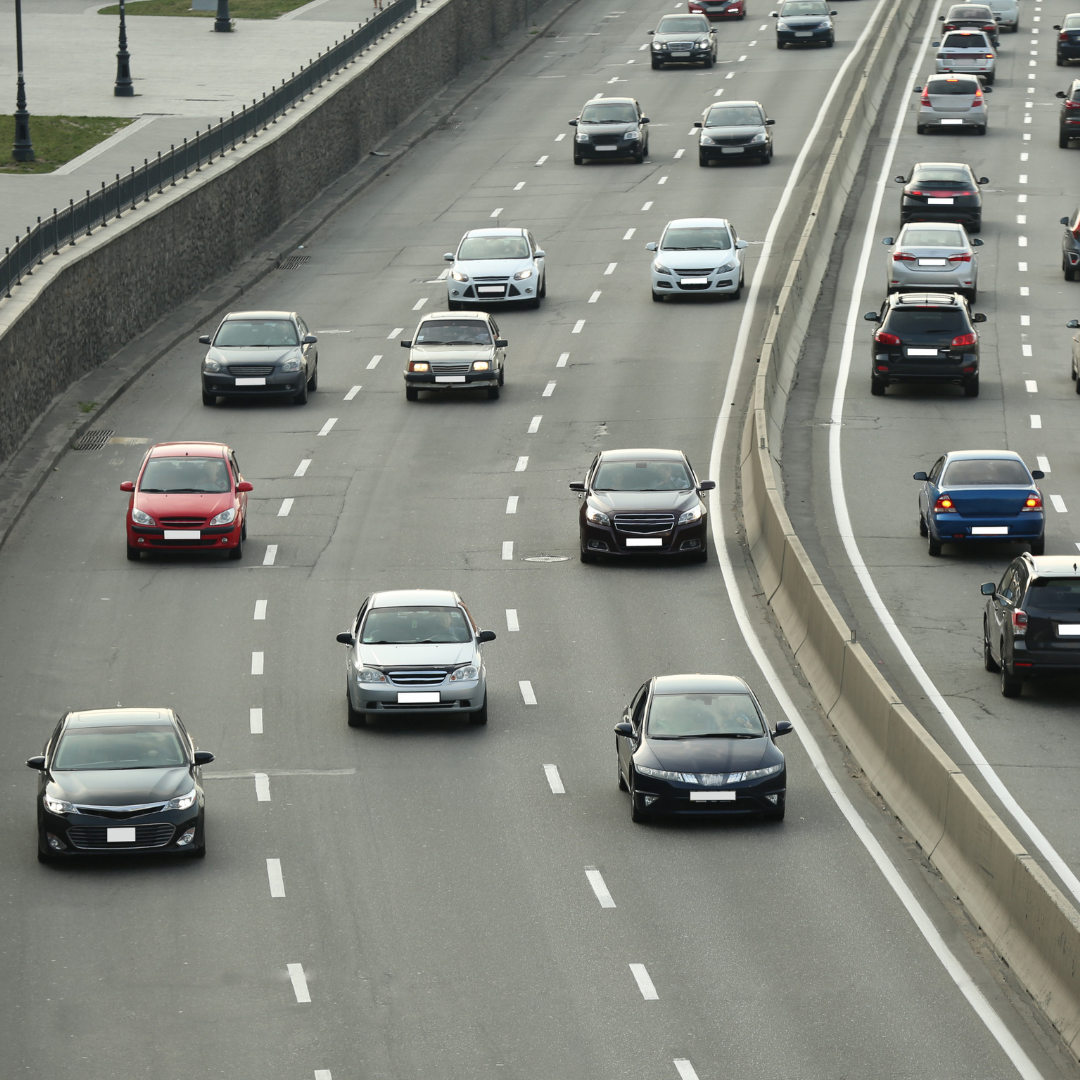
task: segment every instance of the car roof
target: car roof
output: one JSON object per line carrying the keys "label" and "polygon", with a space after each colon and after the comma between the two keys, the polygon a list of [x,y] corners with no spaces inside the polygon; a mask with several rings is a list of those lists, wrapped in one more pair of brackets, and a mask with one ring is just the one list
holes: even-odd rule
{"label": "car roof", "polygon": [[225,315],[222,321],[228,321],[244,319],[295,319],[295,312],[285,311],[260,310],[261,311],[246,311],[230,312]]}
{"label": "car roof", "polygon": [[716,226],[728,227],[729,223],[728,219],[710,217],[674,219],[665,224],[664,230],[676,227],[680,228],[699,227],[718,227]]}
{"label": "car roof", "polygon": [[453,312],[445,311],[438,311],[425,314],[420,321],[422,323],[441,320],[459,320],[463,319],[481,321],[487,321],[490,317],[490,313],[479,311],[459,311]]}
{"label": "car roof", "polygon": [[524,228],[514,228],[505,227],[501,228],[489,228],[469,230],[465,233],[463,238],[486,236],[523,236],[526,231]]}
{"label": "car roof", "polygon": [[1024,465],[1023,458],[1016,452],[1008,450],[964,450],[947,452],[945,456],[948,461],[965,460],[1015,460]]}
{"label": "car roof", "polygon": [[709,104],[704,111],[707,112],[715,108],[746,106],[756,106],[763,109],[763,107],[759,101],[751,99],[740,99],[736,100],[716,101]]}
{"label": "car roof", "polygon": [[625,97],[603,96],[605,97],[594,99],[590,99],[585,103],[586,105],[597,104],[621,103],[637,105],[637,100],[631,97]]}
{"label": "car roof", "polygon": [[653,695],[700,693],[748,693],[749,688],[745,681],[736,676],[694,673],[686,674],[659,676],[653,679]]}
{"label": "car roof", "polygon": [[1072,556],[1034,556],[1025,552],[1020,558],[1029,564],[1035,576],[1040,577],[1054,576],[1061,577],[1080,577],[1080,558]]}
{"label": "car roof", "polygon": [[458,607],[461,599],[454,592],[447,590],[417,589],[381,591],[372,595],[369,606],[381,608],[417,606],[428,607]]}
{"label": "car roof", "polygon": [[64,717],[68,725],[108,726],[163,725],[174,726],[176,717],[171,709],[132,708],[122,708],[72,711]]}
{"label": "car roof", "polygon": [[228,454],[229,448],[226,444],[214,442],[192,441],[158,443],[150,448],[148,455],[152,457],[175,457],[195,455],[203,456],[216,454],[222,456]]}
{"label": "car roof", "polygon": [[984,3],[975,4],[971,3],[962,3],[951,5],[946,14],[946,19],[948,18],[948,14],[959,10],[975,8],[989,9],[991,5]]}
{"label": "car roof", "polygon": [[685,455],[678,450],[651,448],[624,449],[606,450],[601,452],[600,457],[603,461],[656,460],[685,461]]}
{"label": "car roof", "polygon": [[966,305],[966,300],[958,293],[930,293],[907,292],[890,294],[887,301],[896,306],[922,306],[941,306],[962,307]]}
{"label": "car roof", "polygon": [[934,168],[952,168],[972,172],[971,167],[966,163],[938,161],[925,161],[915,163],[912,167],[913,174],[918,170]]}

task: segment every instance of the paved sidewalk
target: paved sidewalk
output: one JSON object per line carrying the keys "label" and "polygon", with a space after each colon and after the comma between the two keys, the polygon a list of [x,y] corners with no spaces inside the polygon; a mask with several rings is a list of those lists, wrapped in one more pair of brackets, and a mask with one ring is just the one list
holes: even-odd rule
{"label": "paved sidewalk", "polygon": [[[41,217],[123,172],[203,129],[270,90],[315,55],[348,34],[373,13],[372,0],[316,0],[276,20],[237,20],[233,34],[214,33],[212,18],[129,16],[127,20],[129,49],[136,96],[124,99],[113,96],[119,17],[100,15],[83,0],[23,0],[24,64],[32,135],[34,114],[130,117],[144,121],[130,126],[65,167],[63,173],[20,175],[0,173],[0,252]],[[0,84],[9,98],[4,111],[14,110],[16,71],[13,0],[0,0]]]}

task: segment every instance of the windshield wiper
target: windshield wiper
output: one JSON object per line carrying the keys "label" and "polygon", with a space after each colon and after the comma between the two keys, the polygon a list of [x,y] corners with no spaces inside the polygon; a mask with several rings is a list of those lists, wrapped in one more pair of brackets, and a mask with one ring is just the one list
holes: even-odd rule
{"label": "windshield wiper", "polygon": [[722,733],[713,732],[709,733],[701,733],[689,735],[674,736],[671,738],[682,739],[715,738],[750,739],[759,738],[763,736],[750,733]]}

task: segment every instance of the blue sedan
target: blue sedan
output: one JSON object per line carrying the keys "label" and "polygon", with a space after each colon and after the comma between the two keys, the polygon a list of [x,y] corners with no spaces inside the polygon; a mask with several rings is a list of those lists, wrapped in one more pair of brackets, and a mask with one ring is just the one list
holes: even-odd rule
{"label": "blue sedan", "polygon": [[1029,470],[1019,455],[1009,451],[974,450],[949,452],[938,459],[929,472],[916,472],[912,478],[923,483],[919,495],[919,531],[927,539],[929,555],[940,556],[943,543],[965,543],[973,541],[1013,540],[1029,543],[1032,554],[1043,555],[1045,546],[1045,518],[1042,496],[1034,481],[1045,475],[1040,470]]}

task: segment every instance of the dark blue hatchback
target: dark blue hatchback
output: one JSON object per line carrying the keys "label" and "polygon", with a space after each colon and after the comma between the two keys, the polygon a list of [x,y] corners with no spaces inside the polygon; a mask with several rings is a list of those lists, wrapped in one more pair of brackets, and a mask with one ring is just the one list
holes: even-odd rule
{"label": "dark blue hatchback", "polygon": [[1045,518],[1041,493],[1034,483],[1045,475],[1040,470],[1029,470],[1019,455],[1011,451],[973,450],[949,452],[938,459],[929,472],[916,472],[913,478],[922,483],[919,495],[919,531],[927,539],[929,555],[940,556],[943,543],[1010,540],[1029,543],[1032,554],[1042,555],[1045,545]]}

